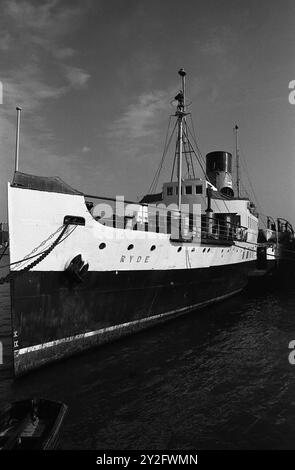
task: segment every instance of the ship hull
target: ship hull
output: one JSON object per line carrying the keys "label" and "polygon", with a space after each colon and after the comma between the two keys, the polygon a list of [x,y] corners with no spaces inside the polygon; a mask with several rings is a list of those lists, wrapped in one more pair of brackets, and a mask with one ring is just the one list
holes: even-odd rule
{"label": "ship hull", "polygon": [[[161,231],[143,230],[106,225],[97,220],[87,206],[86,196],[74,190],[58,179],[16,173],[12,184],[8,186],[8,201],[12,320],[15,376],[19,376],[33,369],[78,353],[82,351],[224,299],[238,292],[246,286],[248,273],[256,266],[256,251],[257,229],[248,229],[246,236],[234,241],[202,238],[201,215],[197,220],[194,234],[190,241],[173,235],[168,231]],[[234,213],[241,211],[245,223],[249,217],[246,201],[234,201],[232,209]]]}
{"label": "ship hull", "polygon": [[185,270],[167,270],[99,272],[88,272],[80,284],[69,278],[66,272],[53,272],[31,271],[16,277],[11,285],[13,302],[12,306],[14,337],[14,359],[15,375],[19,376],[31,370],[52,362],[66,358],[82,351],[119,338],[230,297],[243,289],[246,284],[249,271],[255,268],[255,260],[244,263],[238,263],[204,268]]}

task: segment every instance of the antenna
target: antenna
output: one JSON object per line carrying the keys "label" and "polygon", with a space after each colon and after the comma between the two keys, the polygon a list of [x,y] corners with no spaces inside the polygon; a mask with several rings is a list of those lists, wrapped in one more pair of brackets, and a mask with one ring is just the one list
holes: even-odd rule
{"label": "antenna", "polygon": [[186,73],[184,69],[185,68],[181,68],[178,72],[178,73],[181,77],[182,85],[183,103],[183,110],[184,112],[185,104],[185,79]]}
{"label": "antenna", "polygon": [[16,141],[15,160],[15,172],[18,171],[19,161],[19,145],[20,127],[20,114],[22,109],[18,106],[16,108],[17,113],[17,117],[16,136]]}
{"label": "antenna", "polygon": [[178,102],[177,110],[175,115],[177,116],[178,120],[178,136],[179,148],[178,169],[178,206],[179,212],[181,209],[181,200],[182,178],[182,164],[183,142],[183,121],[185,114],[185,80],[186,72],[182,67],[178,72],[181,77],[182,89],[179,93],[175,98]]}
{"label": "antenna", "polygon": [[239,128],[236,124],[234,128],[235,134],[235,147],[236,165],[236,174],[237,182],[236,180],[237,189],[237,193],[238,199],[240,196],[240,172],[239,157],[238,138],[238,134]]}

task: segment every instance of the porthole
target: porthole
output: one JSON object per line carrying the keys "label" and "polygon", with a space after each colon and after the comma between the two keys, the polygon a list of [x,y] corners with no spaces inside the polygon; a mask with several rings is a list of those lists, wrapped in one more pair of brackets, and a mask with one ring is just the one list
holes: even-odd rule
{"label": "porthole", "polygon": [[207,252],[210,252],[210,248],[209,249],[208,247]]}
{"label": "porthole", "polygon": [[195,252],[195,248],[191,248],[193,249],[190,251]]}
{"label": "porthole", "polygon": [[203,248],[203,254],[206,250],[206,248]]}
{"label": "porthole", "polygon": [[154,251],[156,248],[155,244],[154,246],[153,244],[150,249],[150,251]]}
{"label": "porthole", "polygon": [[182,247],[178,247],[177,252],[180,252],[182,249]]}
{"label": "porthole", "polygon": [[130,250],[132,250],[134,247],[134,245],[132,244],[130,244],[127,249]]}
{"label": "porthole", "polygon": [[106,246],[107,245],[103,242],[104,243],[100,243],[99,248],[100,249],[104,249]]}

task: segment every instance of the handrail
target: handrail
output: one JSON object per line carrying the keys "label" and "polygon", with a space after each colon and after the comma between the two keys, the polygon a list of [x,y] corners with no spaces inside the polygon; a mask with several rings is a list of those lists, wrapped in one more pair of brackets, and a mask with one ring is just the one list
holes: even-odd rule
{"label": "handrail", "polygon": [[[127,221],[131,219],[134,223],[134,225],[143,226],[146,224],[150,227],[162,227],[163,225],[167,225],[167,223],[161,223],[161,221],[167,219],[167,217],[161,216],[159,218],[159,223],[154,223],[151,218],[148,222],[141,222],[135,219],[135,216],[132,217],[123,215],[124,216],[114,214],[115,216],[114,218],[106,217],[102,217],[96,220],[100,223],[104,222],[108,222],[112,227],[114,224],[114,220],[122,225]],[[193,226],[196,228],[202,228],[207,226],[208,222],[212,221],[218,226],[220,231],[226,231],[228,228],[232,230],[239,230],[248,231],[250,228],[228,221],[218,221],[212,217],[207,217],[206,214],[201,214],[201,216],[195,216],[201,219],[201,224]],[[189,214],[182,214],[181,219],[170,219],[173,220],[178,220],[184,222],[185,218],[189,218]],[[121,228],[126,228],[125,226]]]}
{"label": "handrail", "polygon": [[[247,238],[248,228],[228,221],[216,221],[213,217],[209,217],[204,214],[201,217],[201,223],[192,225],[189,220],[185,224],[185,217],[177,219],[175,218],[168,221],[168,218],[162,216],[155,220],[143,221],[138,221],[135,217],[131,218],[122,216],[109,218],[103,218],[97,221],[111,227],[116,228],[146,232],[151,232],[167,234],[173,234],[178,233],[178,235],[172,237],[177,239],[191,237],[197,237],[202,240],[206,239],[228,241],[232,241],[236,240],[245,241]],[[211,230],[208,229],[211,220],[212,222],[213,220],[215,229],[211,228]],[[132,222],[128,227],[126,224],[127,220]]]}
{"label": "handrail", "polygon": [[[168,212],[176,213],[179,217],[179,210],[177,209],[166,208],[166,209],[164,207],[156,208],[158,207],[148,203],[143,203],[124,199],[122,202],[125,204],[130,204],[149,208],[149,207],[155,210],[165,210]],[[110,201],[113,202],[117,202],[117,199],[112,197],[101,196],[87,195],[85,193],[84,197],[87,198]],[[217,211],[217,214],[224,214],[228,216],[232,215],[231,214],[230,212],[218,213]],[[186,213],[182,212],[183,216],[190,216],[193,214],[189,213]],[[206,216],[206,214],[202,214],[200,215],[196,215],[197,217]],[[247,228],[248,227],[244,227],[240,226],[243,228]],[[232,223],[232,225],[237,225],[233,223]],[[231,222],[226,222],[229,223]]]}

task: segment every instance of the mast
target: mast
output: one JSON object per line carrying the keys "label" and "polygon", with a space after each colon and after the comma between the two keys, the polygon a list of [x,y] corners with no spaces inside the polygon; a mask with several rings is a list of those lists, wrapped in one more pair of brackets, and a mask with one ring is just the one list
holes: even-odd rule
{"label": "mast", "polygon": [[15,159],[15,171],[18,171],[19,161],[19,143],[20,125],[20,115],[21,109],[20,107],[16,107],[17,114],[17,118],[16,135],[16,140]]}
{"label": "mast", "polygon": [[185,80],[186,72],[182,67],[178,72],[181,78],[181,90],[175,98],[178,102],[177,110],[175,114],[178,120],[178,146],[179,150],[178,161],[178,206],[179,212],[181,209],[181,200],[182,178],[182,168],[183,146],[183,122],[185,115]]}
{"label": "mast", "polygon": [[236,124],[234,129],[235,133],[235,147],[236,165],[236,172],[237,182],[236,180],[237,188],[237,193],[238,199],[240,196],[240,170],[239,157],[238,138],[238,132],[239,128]]}

